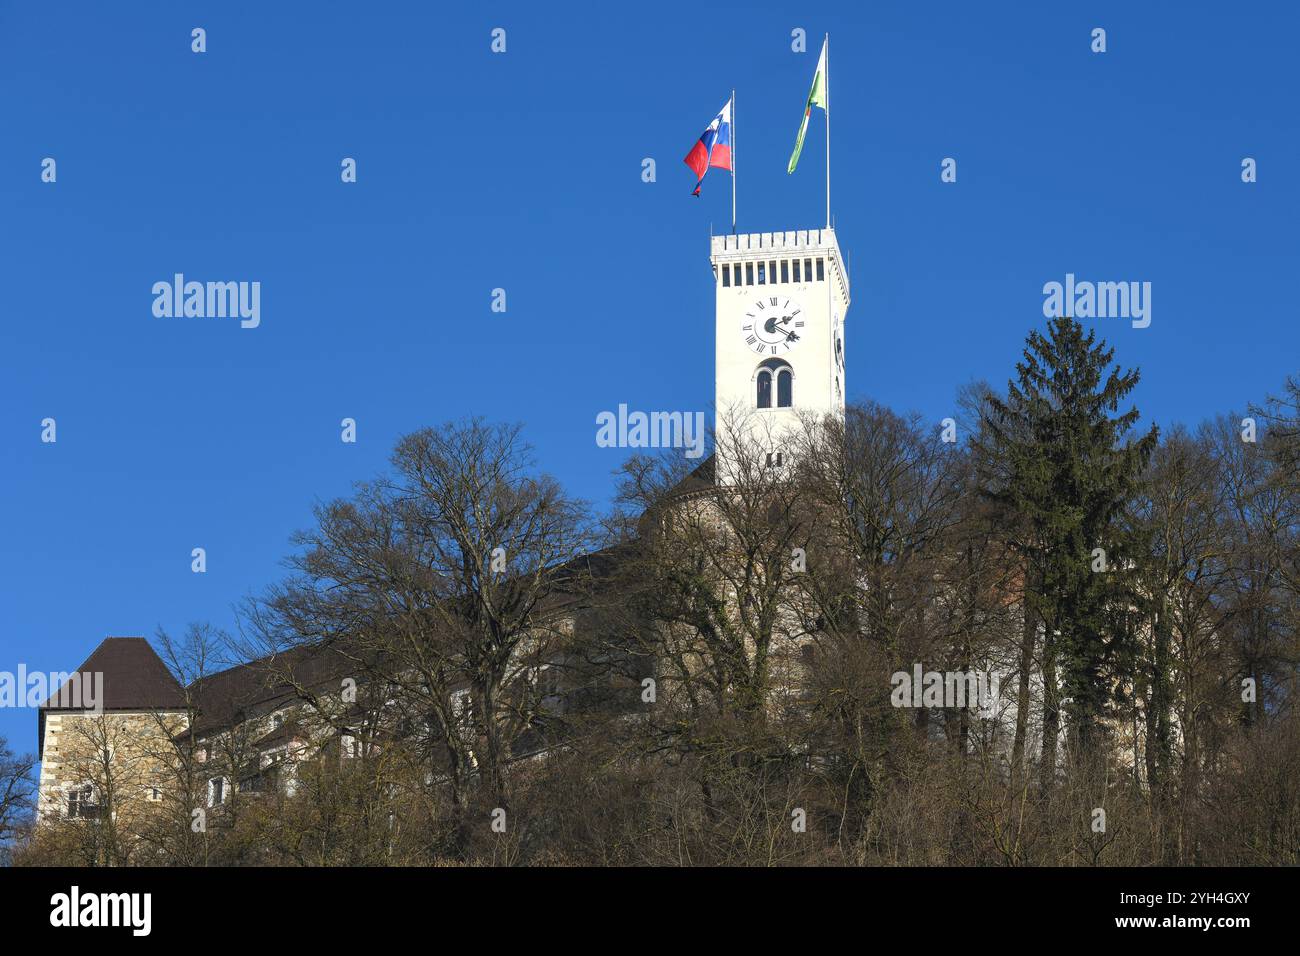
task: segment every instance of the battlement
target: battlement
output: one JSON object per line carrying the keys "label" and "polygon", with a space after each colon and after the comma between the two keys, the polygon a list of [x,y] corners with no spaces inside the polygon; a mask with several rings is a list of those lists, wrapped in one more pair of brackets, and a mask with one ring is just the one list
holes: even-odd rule
{"label": "battlement", "polygon": [[846,307],[850,299],[848,277],[833,228],[732,235],[716,235],[711,238],[711,261],[717,274],[722,264],[779,260],[784,257],[808,255],[826,259],[831,281],[837,284]]}
{"label": "battlement", "polygon": [[833,229],[825,229],[712,236],[711,251],[713,257],[728,256],[761,255],[775,251],[806,250],[833,250],[838,259],[839,249]]}

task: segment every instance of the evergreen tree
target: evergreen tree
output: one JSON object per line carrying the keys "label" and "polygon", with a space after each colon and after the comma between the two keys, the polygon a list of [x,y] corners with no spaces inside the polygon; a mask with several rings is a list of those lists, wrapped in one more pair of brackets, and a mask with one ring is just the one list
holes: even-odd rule
{"label": "evergreen tree", "polygon": [[1114,352],[1072,318],[1052,319],[1045,334],[1032,331],[1005,400],[990,395],[986,408],[983,438],[984,492],[1004,506],[1025,566],[1026,611],[1045,626],[1041,660],[1046,688],[1043,739],[1044,782],[1050,782],[1055,771],[1055,749],[1063,707],[1078,755],[1088,751],[1123,679],[1129,652],[1130,617],[1122,583],[1127,563],[1119,518],[1123,515],[1158,438],[1156,427],[1137,439],[1132,433],[1140,414],[1135,407],[1119,413],[1119,407],[1139,381],[1139,371],[1110,368]]}

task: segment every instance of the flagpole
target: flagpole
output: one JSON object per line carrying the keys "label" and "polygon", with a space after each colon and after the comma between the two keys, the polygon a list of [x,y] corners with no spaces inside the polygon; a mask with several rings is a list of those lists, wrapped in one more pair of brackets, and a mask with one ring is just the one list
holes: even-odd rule
{"label": "flagpole", "polygon": [[733,182],[732,189],[732,234],[736,235],[736,146],[737,142],[736,123],[735,91],[733,87],[732,93],[731,106],[731,168]]}
{"label": "flagpole", "polygon": [[830,135],[829,72],[829,36],[828,32],[825,36],[826,60],[826,75],[824,79],[826,104],[824,111],[826,124],[826,227],[831,229],[830,194]]}

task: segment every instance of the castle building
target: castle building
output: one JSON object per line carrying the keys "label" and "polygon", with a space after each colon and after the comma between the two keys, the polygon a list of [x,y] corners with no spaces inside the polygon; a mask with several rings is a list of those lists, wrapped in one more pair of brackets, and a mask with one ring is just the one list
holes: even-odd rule
{"label": "castle building", "polygon": [[[298,718],[306,699],[338,698],[341,679],[357,672],[344,656],[323,648],[303,647],[207,674],[182,686],[144,637],[106,637],[73,675],[93,675],[103,690],[103,700],[91,709],[68,702],[69,694],[56,694],[40,708],[38,728],[41,765],[37,818],[44,823],[62,819],[95,820],[110,812],[122,829],[144,817],[182,785],[197,791],[196,802],[206,808],[223,806],[234,792],[255,793],[274,785],[294,790],[292,769],[296,759],[322,743],[319,724],[309,731]],[[335,746],[342,755],[353,755],[357,741],[343,736]],[[332,716],[346,713],[346,708],[337,708]]]}
{"label": "castle building", "polygon": [[73,673],[88,681],[91,674],[102,688],[102,698],[90,709],[66,691],[73,678],[38,709],[38,752],[41,762],[38,796],[38,816],[42,821],[61,817],[79,819],[95,818],[103,802],[110,797],[138,811],[145,804],[159,801],[166,785],[163,756],[170,736],[184,729],[185,702],[183,689],[144,637],[107,637]]}
{"label": "castle building", "polygon": [[[56,694],[39,710],[39,821],[99,820],[109,813],[126,828],[166,802],[178,785],[175,755],[188,753],[186,795],[203,809],[222,807],[237,794],[275,790],[292,795],[300,762],[323,754],[336,758],[357,756],[375,741],[410,733],[404,723],[369,728],[363,740],[356,729],[362,707],[338,692],[358,671],[358,654],[308,645],[206,675],[183,687],[143,637],[109,637],[90,654],[77,673],[102,675],[102,699],[94,710],[78,709]],[[833,228],[717,236],[711,239],[710,257],[715,285],[715,451],[667,496],[669,512],[679,515],[714,511],[743,480],[734,463],[742,459],[779,473],[791,461],[796,434],[807,422],[845,415],[845,319],[851,300],[848,272]],[[561,686],[559,659],[534,657],[516,667],[547,709],[591,707],[600,695],[588,695],[584,704]],[[778,681],[782,693],[797,688],[811,642],[793,626],[788,647],[772,647],[794,663]],[[458,735],[468,729],[471,701],[464,683],[452,689],[443,728]],[[579,628],[584,610],[563,597],[545,606],[546,626],[554,630]],[[543,754],[554,743],[544,728],[529,727],[511,743],[511,759]],[[575,559],[608,583],[620,558],[617,547]],[[984,730],[1008,740],[1012,711],[994,700],[994,718]],[[1011,627],[1023,621],[1017,587],[1005,597]],[[1021,665],[1010,659],[983,661],[985,669],[1010,675]],[[656,507],[639,524],[642,540],[649,541]],[[1032,747],[1042,715],[1037,703],[1031,705]],[[1034,673],[1029,688],[1031,700],[1041,699],[1041,674]],[[947,598],[936,592],[933,613],[944,614]],[[383,686],[371,712],[389,707]],[[1129,754],[1136,774],[1136,739]],[[722,601],[724,608],[738,603],[734,594]]]}
{"label": "castle building", "polygon": [[[206,675],[183,687],[143,637],[107,637],[76,672],[103,676],[104,706],[93,711],[60,705],[55,696],[39,710],[39,820],[95,819],[105,812],[128,815],[147,812],[175,782],[165,756],[188,750],[199,769],[201,803],[218,807],[239,792],[257,792],[274,785],[292,791],[295,761],[322,746],[320,729],[334,719],[300,722],[305,701],[337,700],[339,679],[356,672],[355,659],[319,649],[301,648]],[[725,452],[730,442],[756,443],[768,466],[781,468],[790,452],[786,443],[805,416],[843,415],[845,404],[845,318],[850,302],[848,274],[833,228],[712,237],[710,255],[715,283],[715,400],[719,449],[678,490],[709,495],[738,481]],[[355,754],[358,742],[346,733],[336,741],[336,754]],[[536,738],[524,737],[522,757],[543,746]],[[582,558],[588,565],[609,562],[608,552]],[[545,664],[536,669],[547,682]]]}

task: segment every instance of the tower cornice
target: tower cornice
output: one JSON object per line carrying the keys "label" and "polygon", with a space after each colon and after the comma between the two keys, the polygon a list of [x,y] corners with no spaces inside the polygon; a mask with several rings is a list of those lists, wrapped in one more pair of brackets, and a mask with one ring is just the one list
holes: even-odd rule
{"label": "tower cornice", "polygon": [[825,256],[830,264],[831,275],[838,286],[846,308],[851,301],[848,274],[833,228],[757,233],[716,235],[711,237],[711,262],[716,270],[721,263],[761,261],[774,254],[813,253]]}

